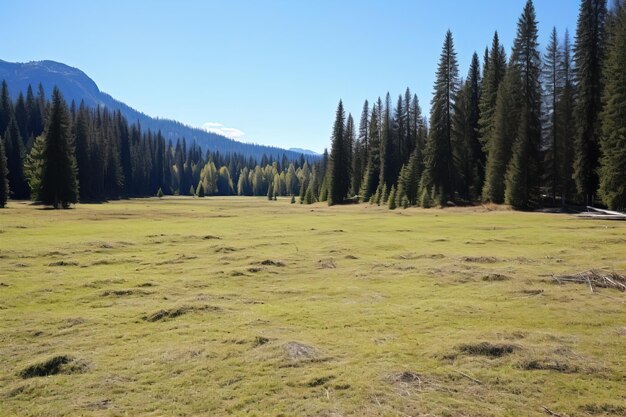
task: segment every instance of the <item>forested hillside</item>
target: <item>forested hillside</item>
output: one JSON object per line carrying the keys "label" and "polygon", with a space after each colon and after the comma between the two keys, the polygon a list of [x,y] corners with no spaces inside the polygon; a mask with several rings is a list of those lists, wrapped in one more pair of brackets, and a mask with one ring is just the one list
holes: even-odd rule
{"label": "forested hillside", "polygon": [[119,101],[107,94],[99,90],[97,84],[82,71],[64,64],[53,61],[39,61],[24,63],[12,63],[0,60],[0,80],[6,80],[12,100],[16,100],[21,92],[24,96],[30,84],[35,89],[40,83],[48,100],[55,86],[59,88],[68,104],[74,102],[77,107],[83,101],[88,108],[104,107],[111,113],[118,111],[131,123],[139,124],[143,130],[160,131],[165,140],[174,142],[179,139],[185,138],[188,143],[196,143],[206,151],[225,153],[236,153],[259,160],[265,155],[280,159],[284,153],[291,159],[297,159],[302,152],[285,150],[274,147],[248,143],[239,142],[215,133],[188,126],[173,120],[151,117]]}

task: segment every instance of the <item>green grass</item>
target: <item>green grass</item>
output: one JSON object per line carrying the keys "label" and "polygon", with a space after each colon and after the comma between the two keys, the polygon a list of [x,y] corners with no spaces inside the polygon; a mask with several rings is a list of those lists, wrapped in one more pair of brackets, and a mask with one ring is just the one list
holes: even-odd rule
{"label": "green grass", "polygon": [[583,284],[555,285],[550,274],[574,273],[594,268],[626,272],[626,223],[576,220],[570,216],[475,209],[391,210],[365,205],[338,207],[290,205],[288,199],[271,202],[263,198],[170,198],[125,201],[99,205],[80,205],[69,211],[51,211],[23,203],[12,203],[0,213],[0,415],[41,416],[189,416],[404,416],[408,415],[489,416],[546,415],[543,406],[563,416],[626,414],[626,295],[614,289],[598,289],[594,294]]}

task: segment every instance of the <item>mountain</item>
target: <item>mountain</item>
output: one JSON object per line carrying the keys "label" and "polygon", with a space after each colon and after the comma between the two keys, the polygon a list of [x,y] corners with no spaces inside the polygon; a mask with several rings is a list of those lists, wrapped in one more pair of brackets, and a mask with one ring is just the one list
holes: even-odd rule
{"label": "mountain", "polygon": [[279,159],[285,154],[289,159],[295,159],[304,154],[306,159],[315,159],[316,154],[301,150],[285,150],[280,148],[239,142],[221,135],[185,125],[177,121],[151,117],[117,100],[100,90],[95,82],[80,70],[58,62],[48,60],[23,63],[13,63],[0,60],[0,80],[6,80],[11,96],[15,99],[20,92],[26,93],[29,83],[36,94],[38,84],[41,83],[48,99],[54,86],[58,86],[69,104],[73,99],[78,106],[82,99],[89,108],[99,106],[114,110],[119,110],[130,123],[139,123],[143,130],[161,131],[166,140],[175,140],[185,138],[190,143],[195,142],[205,150],[216,151],[223,153],[238,153],[260,160],[264,154]]}
{"label": "mountain", "polygon": [[312,150],[311,150],[299,148],[289,148],[288,150],[292,152],[305,155],[312,156],[320,157],[322,155]]}

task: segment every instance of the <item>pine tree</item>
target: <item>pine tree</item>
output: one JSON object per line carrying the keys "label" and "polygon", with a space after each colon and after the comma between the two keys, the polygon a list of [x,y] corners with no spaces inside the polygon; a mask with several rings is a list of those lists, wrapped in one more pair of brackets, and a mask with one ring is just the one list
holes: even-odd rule
{"label": "pine tree", "polygon": [[381,188],[380,193],[379,192],[380,199],[378,202],[379,205],[384,204],[388,202],[388,198],[389,196],[387,184],[383,182],[380,188]]}
{"label": "pine tree", "polygon": [[517,132],[520,102],[519,92],[521,88],[519,75],[515,67],[510,66],[506,73],[505,78],[499,86],[493,123],[493,128],[488,145],[488,156],[486,164],[485,179],[482,195],[483,200],[498,204],[503,203],[505,198],[505,189],[504,184],[505,174],[512,154],[513,140]]}
{"label": "pine tree", "polygon": [[604,82],[602,73],[604,54],[606,7],[606,0],[581,0],[580,10],[578,20],[574,55],[577,83],[577,103],[575,112],[577,123],[577,131],[575,144],[576,152],[574,164],[574,177],[577,188],[587,205],[592,205],[598,185],[597,169],[599,156],[600,114],[602,110],[601,96]]}
{"label": "pine tree", "polygon": [[559,167],[560,149],[557,130],[558,122],[557,104],[563,87],[559,67],[562,61],[561,56],[561,50],[558,41],[556,27],[554,27],[551,34],[544,58],[543,72],[545,97],[546,101],[544,123],[544,147],[546,150],[544,158],[544,169],[552,198],[555,204],[557,191],[560,187]]}
{"label": "pine tree", "polygon": [[353,172],[353,160],[354,154],[353,152],[355,140],[355,129],[354,120],[351,114],[349,112],[346,121],[343,144],[347,155],[344,163],[349,163],[347,172],[348,178],[348,191],[347,196],[355,195],[358,191],[352,189],[353,180],[352,176]]}
{"label": "pine tree", "polygon": [[4,133],[4,142],[5,152],[7,159],[8,178],[10,191],[13,199],[29,199],[30,192],[26,178],[24,174],[24,165],[26,154],[24,144],[18,126],[14,117],[12,117]]}
{"label": "pine tree", "polygon": [[7,168],[7,161],[4,149],[3,140],[0,136],[0,208],[4,208],[7,202],[9,194],[9,191],[7,175],[8,175]]}
{"label": "pine tree", "polygon": [[159,188],[156,194],[156,195],[158,198],[162,198],[164,195],[162,188]]}
{"label": "pine tree", "polygon": [[366,167],[361,185],[361,191],[359,192],[362,202],[367,202],[376,191],[378,189],[380,176],[380,146],[378,122],[378,116],[377,105],[374,104],[369,125],[369,148],[367,164]]}
{"label": "pine tree", "polygon": [[10,98],[7,83],[3,79],[0,91],[0,135],[4,134],[14,113],[13,108],[12,102]]}
{"label": "pine tree", "polygon": [[369,104],[367,100],[364,103],[360,120],[357,138],[356,139],[353,152],[352,169],[352,191],[362,199],[362,182],[367,165],[368,160],[369,134]]}
{"label": "pine tree", "polygon": [[561,204],[563,208],[568,200],[572,197],[575,186],[573,179],[574,141],[576,134],[576,125],[574,112],[575,106],[575,87],[573,77],[573,64],[571,54],[571,46],[568,32],[566,31],[562,48],[561,59],[559,66],[559,77],[562,81],[562,90],[556,108],[556,123],[557,149],[556,153],[559,157],[557,161],[558,176],[560,180],[560,187]]}
{"label": "pine tree", "polygon": [[[479,126],[479,135],[485,154],[489,152],[490,147],[489,143],[494,130],[496,105],[500,84],[504,79],[506,72],[506,54],[503,47],[500,43],[498,33],[495,32],[493,38],[491,49],[489,53],[485,53],[485,59],[479,106],[480,113]],[[481,161],[486,164],[486,154]]]}
{"label": "pine tree", "polygon": [[452,34],[449,30],[446,35],[437,72],[430,120],[431,127],[425,151],[425,167],[420,186],[422,193],[434,190],[434,197],[440,205],[444,205],[453,195],[454,191],[453,176],[453,165],[451,140],[452,132],[452,120],[454,112],[454,100],[458,86],[458,67],[453,42]]}
{"label": "pine tree", "polygon": [[395,141],[395,137],[393,133],[393,120],[391,112],[391,98],[389,92],[386,95],[384,108],[380,109],[382,117],[380,129],[381,133],[380,138],[380,172],[379,183],[385,183],[388,187],[394,182],[396,177],[395,170],[395,159],[397,147]]}
{"label": "pine tree", "polygon": [[599,172],[600,184],[599,193],[604,203],[612,209],[624,211],[626,207],[626,68],[626,6],[618,3],[612,14],[609,29],[607,47],[607,54],[605,66],[606,82],[603,94],[602,133],[600,143],[602,153]]}
{"label": "pine tree", "polygon": [[513,156],[505,177],[505,202],[516,208],[526,208],[537,204],[539,196],[539,152],[541,141],[541,60],[537,42],[538,32],[535,11],[532,0],[528,0],[518,23],[517,35],[514,44],[511,60],[512,65],[520,76],[521,109],[520,120],[513,148]]}
{"label": "pine tree", "polygon": [[332,137],[332,144],[329,165],[329,173],[328,204],[331,205],[343,203],[348,196],[350,185],[350,163],[345,126],[345,115],[341,99],[337,108]]}
{"label": "pine tree", "polygon": [[388,202],[388,207],[390,210],[394,210],[397,208],[396,201],[396,190],[395,185],[392,185],[391,189],[389,193]]}
{"label": "pine tree", "polygon": [[58,88],[54,88],[52,95],[51,107],[45,131],[45,145],[43,151],[43,159],[41,187],[39,198],[44,204],[51,205],[55,208],[61,207],[66,208],[72,203],[76,203],[78,196],[77,169],[73,141],[71,135],[70,115],[65,102]]}
{"label": "pine tree", "polygon": [[204,187],[201,181],[199,181],[195,193],[196,196],[201,198],[204,197],[205,197],[205,192]]}
{"label": "pine tree", "polygon": [[479,94],[480,72],[478,55],[474,52],[467,79],[458,93],[455,101],[456,109],[453,119],[454,133],[452,137],[453,154],[456,178],[456,189],[461,197],[467,201],[477,197],[482,188],[484,173],[482,146],[478,135],[479,109]]}

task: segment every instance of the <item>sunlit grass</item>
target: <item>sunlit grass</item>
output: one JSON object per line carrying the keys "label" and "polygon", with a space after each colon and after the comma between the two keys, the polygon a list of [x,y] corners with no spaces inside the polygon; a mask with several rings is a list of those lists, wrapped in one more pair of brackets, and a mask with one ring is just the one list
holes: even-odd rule
{"label": "sunlit grass", "polygon": [[[0,415],[49,416],[84,415],[250,415],[267,416],[545,415],[544,407],[564,415],[606,415],[626,413],[626,297],[615,289],[599,289],[593,294],[586,285],[554,285],[551,275],[597,268],[626,272],[626,223],[576,220],[568,216],[473,209],[391,211],[367,205],[338,207],[290,205],[288,199],[271,202],[263,198],[170,198],[125,201],[99,205],[80,205],[69,211],[53,211],[13,202],[0,215]],[[24,378],[22,371],[58,357],[72,359],[53,376]],[[505,349],[502,355],[482,354],[481,345]]]}

